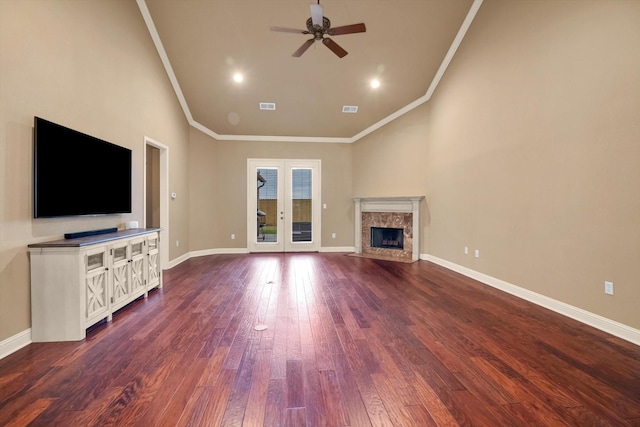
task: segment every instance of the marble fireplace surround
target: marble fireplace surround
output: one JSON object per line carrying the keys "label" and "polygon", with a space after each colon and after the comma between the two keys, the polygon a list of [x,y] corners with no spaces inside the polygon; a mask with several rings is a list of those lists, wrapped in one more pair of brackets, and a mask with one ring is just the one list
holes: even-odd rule
{"label": "marble fireplace surround", "polygon": [[[368,254],[388,256],[418,261],[420,253],[420,205],[425,196],[409,196],[405,197],[373,197],[353,198],[355,205],[355,242],[356,254]],[[404,228],[404,250],[370,248],[370,230],[371,226],[400,228]]]}

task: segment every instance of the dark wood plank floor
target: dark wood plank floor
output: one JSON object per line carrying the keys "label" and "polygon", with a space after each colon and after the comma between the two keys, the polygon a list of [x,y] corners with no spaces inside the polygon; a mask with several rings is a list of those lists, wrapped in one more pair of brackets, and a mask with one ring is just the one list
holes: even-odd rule
{"label": "dark wood plank floor", "polygon": [[[486,286],[425,261],[410,264],[351,257],[341,254],[265,254],[257,255],[216,255],[191,259],[164,273],[164,288],[116,313],[112,323],[95,326],[84,342],[32,344],[0,361],[0,426],[173,426],[177,425],[246,426],[640,426],[640,347],[636,346]],[[269,326],[265,331],[254,330],[260,323]]]}

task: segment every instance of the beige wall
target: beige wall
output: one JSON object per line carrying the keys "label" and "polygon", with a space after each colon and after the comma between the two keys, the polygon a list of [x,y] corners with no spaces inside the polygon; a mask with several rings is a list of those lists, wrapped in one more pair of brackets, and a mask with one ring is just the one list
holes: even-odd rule
{"label": "beige wall", "polygon": [[[218,210],[224,210],[223,205],[228,202],[221,198],[219,190],[220,183],[218,177],[217,165],[219,161],[218,148],[218,142],[192,127],[190,133],[189,167],[190,217],[190,236],[191,250],[209,250],[218,247]],[[246,211],[236,212],[246,218]]]}
{"label": "beige wall", "polygon": [[[427,196],[430,219],[423,229],[428,253],[636,328],[640,328],[640,191],[640,122],[637,115],[640,110],[640,24],[640,1],[529,1],[485,0],[470,30],[429,105],[420,108],[354,145],[354,193],[365,197],[369,193],[413,193],[422,189]],[[401,164],[373,174],[372,163],[395,155],[424,161],[408,175]],[[604,295],[604,280],[615,282],[615,296]],[[463,253],[464,247],[480,250],[480,259]]]}
{"label": "beige wall", "polygon": [[[353,247],[353,207],[351,185],[351,145],[344,144],[277,142],[217,141],[193,129],[190,140],[191,174],[190,196],[192,201],[191,220],[191,251],[218,248],[247,248],[246,228],[247,194],[247,158],[297,159],[320,159],[322,163],[322,203],[327,203],[327,209],[322,209],[322,247]],[[229,239],[231,234],[236,234],[236,240]],[[331,238],[331,233],[336,233],[336,239]]]}
{"label": "beige wall", "polygon": [[[170,180],[178,188],[186,188],[186,155],[188,127],[135,2],[120,0],[77,1],[73,0],[0,0],[0,297],[0,341],[30,328],[30,284],[27,245],[35,242],[60,238],[68,232],[117,226],[121,227],[129,220],[143,221],[144,192],[143,187],[144,135],[148,136],[170,147]],[[133,213],[129,215],[56,219],[32,219],[32,129],[35,115],[129,148],[133,150]],[[187,220],[188,198],[170,207],[172,233],[182,233],[188,244]],[[180,254],[174,247],[171,257]]]}

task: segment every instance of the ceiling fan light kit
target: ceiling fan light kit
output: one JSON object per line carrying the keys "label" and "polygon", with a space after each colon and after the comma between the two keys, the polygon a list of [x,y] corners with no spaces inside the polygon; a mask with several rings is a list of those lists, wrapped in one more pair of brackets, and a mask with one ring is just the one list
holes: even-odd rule
{"label": "ceiling fan light kit", "polygon": [[307,30],[300,30],[278,27],[271,27],[272,31],[297,33],[302,34],[310,34],[314,37],[306,41],[293,53],[292,57],[299,57],[316,41],[320,41],[340,58],[346,56],[348,52],[331,39],[324,36],[332,36],[356,33],[362,32],[366,32],[366,27],[364,23],[353,24],[334,28],[331,28],[331,21],[325,16],[323,16],[323,9],[318,0],[318,4],[310,4],[311,17],[306,22]]}

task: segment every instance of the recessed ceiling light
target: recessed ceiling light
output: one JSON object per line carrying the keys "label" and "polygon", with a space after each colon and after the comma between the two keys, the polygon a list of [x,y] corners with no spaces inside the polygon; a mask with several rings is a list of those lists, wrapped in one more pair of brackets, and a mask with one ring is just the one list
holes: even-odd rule
{"label": "recessed ceiling light", "polygon": [[238,83],[242,82],[244,78],[244,76],[240,73],[235,73],[233,77],[233,80]]}
{"label": "recessed ceiling light", "polygon": [[374,89],[379,87],[380,85],[380,81],[376,79],[372,79],[370,83],[371,87],[374,88]]}

